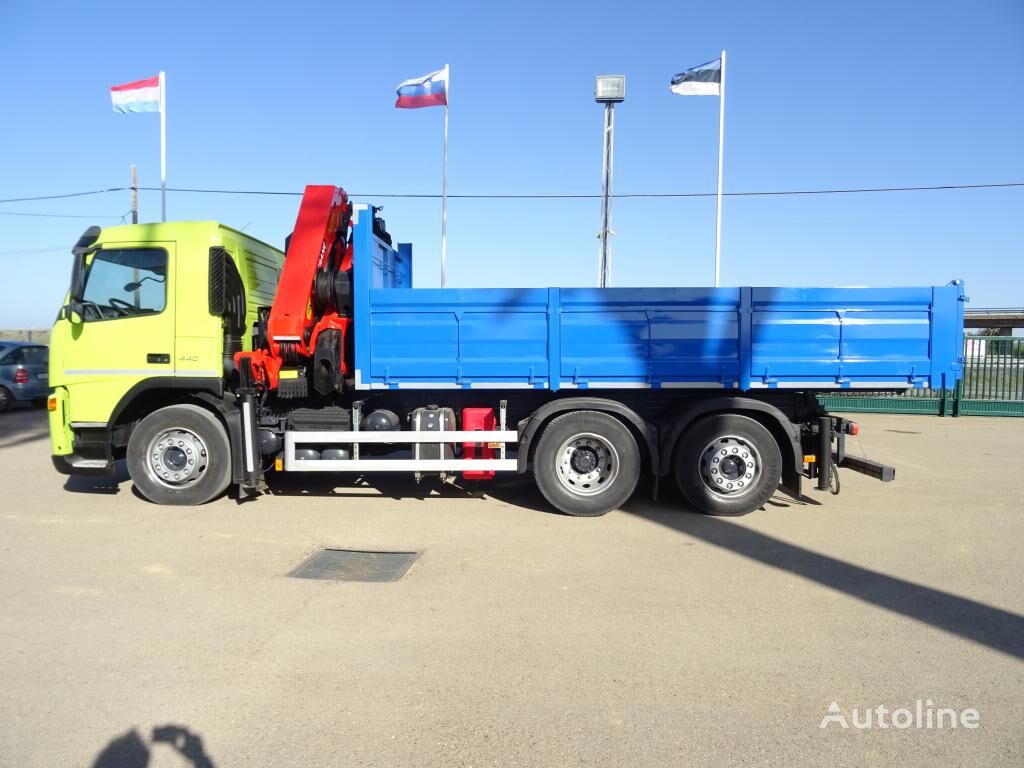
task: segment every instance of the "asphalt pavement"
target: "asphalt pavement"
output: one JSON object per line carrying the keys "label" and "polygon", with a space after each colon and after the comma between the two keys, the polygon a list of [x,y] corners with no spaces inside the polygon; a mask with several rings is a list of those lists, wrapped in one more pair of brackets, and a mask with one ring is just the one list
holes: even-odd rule
{"label": "asphalt pavement", "polygon": [[[218,766],[856,766],[1021,765],[1024,760],[1024,592],[1021,587],[1024,534],[1024,420],[865,415],[850,450],[897,466],[897,481],[886,484],[845,471],[839,497],[810,490],[802,503],[778,494],[766,507],[738,520],[696,515],[673,493],[654,503],[643,486],[625,508],[598,519],[574,519],[553,513],[530,483],[457,488],[399,477],[373,481],[292,476],[275,479],[272,494],[241,503],[229,497],[199,508],[160,508],[137,497],[123,472],[113,480],[67,479],[52,470],[43,412],[19,409],[0,417],[0,766]],[[289,578],[286,574],[323,547],[419,552],[405,576],[393,583],[341,583]],[[958,727],[926,727],[939,709],[954,710]],[[923,723],[896,728],[892,711],[905,708]]]}

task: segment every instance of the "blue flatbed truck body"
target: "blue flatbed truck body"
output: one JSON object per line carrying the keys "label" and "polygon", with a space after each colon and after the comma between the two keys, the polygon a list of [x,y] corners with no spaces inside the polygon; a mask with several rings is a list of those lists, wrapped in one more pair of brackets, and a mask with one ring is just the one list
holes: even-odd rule
{"label": "blue flatbed truck body", "polygon": [[700,389],[733,391],[952,388],[960,377],[964,292],[960,281],[937,287],[877,288],[604,288],[444,289],[412,288],[412,253],[409,244],[393,248],[374,235],[365,207],[355,222],[353,274],[355,389],[645,390]]}

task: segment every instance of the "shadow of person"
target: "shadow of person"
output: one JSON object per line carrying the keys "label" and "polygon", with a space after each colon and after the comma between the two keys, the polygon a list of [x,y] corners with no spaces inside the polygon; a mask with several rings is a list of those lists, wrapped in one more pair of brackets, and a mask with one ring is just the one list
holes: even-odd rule
{"label": "shadow of person", "polygon": [[184,758],[192,768],[216,768],[215,764],[206,752],[201,737],[184,726],[172,724],[153,727],[149,745],[135,728],[111,740],[95,759],[92,768],[148,768],[154,747],[159,744],[166,744]]}
{"label": "shadow of person", "polygon": [[150,757],[150,751],[148,747],[143,741],[137,730],[133,728],[124,734],[111,740],[95,759],[92,768],[148,768]]}
{"label": "shadow of person", "polygon": [[191,763],[194,768],[215,768],[214,763],[205,751],[201,737],[183,726],[168,724],[153,728],[152,739],[154,743],[167,743]]}

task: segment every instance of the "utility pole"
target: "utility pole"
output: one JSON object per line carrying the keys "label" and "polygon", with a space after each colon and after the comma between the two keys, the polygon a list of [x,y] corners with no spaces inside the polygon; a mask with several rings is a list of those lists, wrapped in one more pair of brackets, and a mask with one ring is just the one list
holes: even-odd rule
{"label": "utility pole", "polygon": [[[133,162],[131,165],[131,220],[132,224],[138,224],[138,195],[137,172],[136,166]],[[140,275],[138,267],[134,266],[132,272],[132,281],[136,286],[133,296],[134,306],[138,309],[141,305],[141,294],[139,286]]]}
{"label": "utility pole", "polygon": [[138,195],[137,172],[136,165],[131,163],[131,220],[132,224],[138,224]]}

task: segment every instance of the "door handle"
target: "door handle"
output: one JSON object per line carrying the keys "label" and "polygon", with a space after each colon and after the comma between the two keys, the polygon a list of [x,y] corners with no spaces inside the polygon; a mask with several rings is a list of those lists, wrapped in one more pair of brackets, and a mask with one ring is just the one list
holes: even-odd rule
{"label": "door handle", "polygon": [[147,353],[147,363],[154,364],[170,364],[170,355],[162,353]]}

